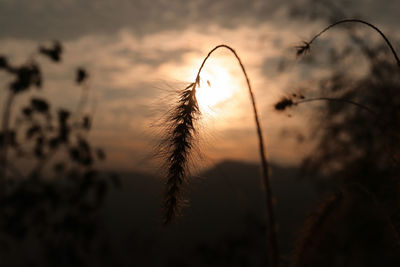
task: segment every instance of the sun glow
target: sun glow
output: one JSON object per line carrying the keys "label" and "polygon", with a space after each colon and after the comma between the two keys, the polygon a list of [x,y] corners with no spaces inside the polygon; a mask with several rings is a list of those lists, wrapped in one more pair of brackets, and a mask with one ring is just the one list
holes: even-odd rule
{"label": "sun glow", "polygon": [[232,78],[228,71],[222,67],[213,65],[215,66],[210,66],[203,70],[201,74],[200,86],[201,87],[197,88],[196,97],[199,103],[200,109],[209,109],[229,99],[233,95],[235,86]]}

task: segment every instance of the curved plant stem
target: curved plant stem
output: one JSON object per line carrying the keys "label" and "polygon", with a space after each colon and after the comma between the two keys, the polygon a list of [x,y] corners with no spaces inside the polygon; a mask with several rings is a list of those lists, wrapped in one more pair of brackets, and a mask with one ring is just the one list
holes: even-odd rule
{"label": "curved plant stem", "polygon": [[80,97],[75,113],[77,116],[78,118],[82,113],[84,108],[88,102],[89,98],[89,91],[90,87],[86,84],[84,84],[81,89],[81,93]]}
{"label": "curved plant stem", "polygon": [[317,34],[308,42],[306,42],[306,45],[310,46],[312,43],[314,41],[319,37],[325,32],[334,27],[337,25],[345,23],[360,23],[368,26],[373,29],[380,34],[382,38],[383,38],[390,49],[396,61],[398,66],[400,67],[400,60],[390,41],[389,40],[381,30],[372,24],[363,20],[357,19],[344,19],[331,24],[325,28]]}
{"label": "curved plant stem", "polygon": [[368,107],[364,105],[354,101],[346,99],[339,98],[323,97],[319,97],[315,98],[311,98],[295,101],[292,103],[295,105],[309,102],[320,101],[326,101],[343,102],[345,103],[354,105],[376,116],[378,115],[375,111]]}
{"label": "curved plant stem", "polygon": [[[292,102],[292,105],[304,104],[305,103],[317,101],[325,101],[340,102],[353,105],[359,108],[368,112],[376,117],[381,123],[385,123],[385,125],[389,125],[390,129],[392,129],[390,126],[393,123],[381,117],[377,112],[370,108],[364,105],[354,101],[346,99],[340,98],[322,97],[318,97],[316,98],[312,98],[304,99]],[[394,164],[399,165],[400,162],[396,159],[392,154],[389,149],[387,152],[392,155],[391,156],[391,160],[392,160]],[[381,132],[385,135],[387,135],[387,134],[382,126],[379,127],[379,128]]]}
{"label": "curved plant stem", "polygon": [[269,223],[269,241],[271,249],[272,266],[276,267],[279,266],[279,252],[277,239],[276,226],[276,221],[274,212],[272,191],[270,183],[269,169],[268,164],[267,157],[265,151],[265,146],[258,113],[257,108],[255,101],[255,97],[252,89],[250,81],[245,68],[240,58],[234,49],[227,45],[222,44],[213,48],[204,59],[198,71],[196,78],[196,83],[198,83],[200,79],[200,75],[203,68],[206,62],[213,52],[220,48],[225,48],[232,52],[238,62],[245,77],[251,100],[257,132],[259,143],[259,150],[261,159],[263,179],[263,183],[266,196],[266,202],[267,212]]}

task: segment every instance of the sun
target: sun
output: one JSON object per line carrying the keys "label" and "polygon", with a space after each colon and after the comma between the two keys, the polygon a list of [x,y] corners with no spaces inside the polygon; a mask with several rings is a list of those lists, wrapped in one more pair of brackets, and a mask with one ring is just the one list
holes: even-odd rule
{"label": "sun", "polygon": [[232,97],[235,88],[232,77],[226,69],[217,65],[209,66],[203,70],[201,74],[200,87],[196,89],[196,97],[200,107],[200,109],[209,109],[216,106],[220,103],[225,101]]}

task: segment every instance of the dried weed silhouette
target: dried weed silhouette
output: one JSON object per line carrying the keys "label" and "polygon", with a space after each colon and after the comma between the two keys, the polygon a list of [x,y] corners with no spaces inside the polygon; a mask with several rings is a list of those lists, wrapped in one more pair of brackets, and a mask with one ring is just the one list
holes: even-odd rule
{"label": "dried weed silhouette", "polygon": [[193,122],[197,119],[200,113],[195,96],[196,86],[200,86],[200,77],[202,69],[210,56],[217,50],[221,48],[225,48],[231,52],[237,60],[245,77],[252,105],[258,138],[259,144],[259,151],[261,160],[263,183],[265,192],[269,231],[269,237],[271,261],[273,266],[279,266],[279,255],[276,228],[276,223],[273,205],[273,198],[270,183],[268,164],[262,131],[254,95],[248,75],[244,66],[240,58],[234,49],[227,45],[222,44],[211,49],[203,61],[197,73],[195,81],[185,88],[181,95],[177,106],[172,111],[168,121],[169,127],[168,137],[161,142],[161,150],[169,152],[165,157],[166,160],[167,172],[166,192],[164,198],[164,223],[167,224],[178,215],[184,202],[182,195],[182,187],[187,181],[188,167],[188,163],[194,135],[196,132]]}
{"label": "dried weed silhouette", "polygon": [[[383,249],[392,248],[386,252],[394,258],[398,263],[399,257],[390,253],[400,250],[399,236],[391,220],[385,213],[374,195],[363,186],[357,183],[353,183],[345,186],[339,191],[327,197],[318,208],[308,217],[303,226],[295,245],[291,260],[291,266],[295,267],[316,266],[323,264],[327,266],[337,266],[338,261],[331,257],[327,257],[330,253],[337,254],[336,250],[343,249],[343,246],[349,248],[363,244],[365,238],[368,239],[362,229],[365,231],[375,229],[380,236],[380,234],[385,235],[378,245],[386,245]],[[355,220],[358,231],[354,231],[349,222]],[[332,235],[333,231],[338,231],[337,235],[340,241],[336,240]],[[351,242],[347,243],[345,239],[347,235],[352,235]],[[327,258],[331,259],[333,263],[326,263]],[[383,262],[379,258],[373,258],[373,260]],[[377,225],[381,229],[376,229]],[[359,210],[354,211],[355,207]],[[392,263],[390,259],[388,262]]]}
{"label": "dried weed silhouette", "polygon": [[195,122],[198,118],[200,113],[196,97],[196,87],[200,83],[196,82],[189,85],[180,93],[177,105],[172,109],[167,119],[168,127],[167,137],[161,142],[161,151],[163,151],[166,158],[167,175],[166,190],[164,198],[164,224],[170,223],[176,216],[180,215],[182,207],[184,203],[183,193],[183,189],[186,185],[189,174],[189,170],[188,166],[190,159],[190,153],[193,147],[194,139],[196,133]]}
{"label": "dried weed silhouette", "polygon": [[378,116],[378,113],[373,110],[367,106],[362,104],[355,101],[342,98],[326,97],[321,97],[307,98],[303,96],[299,99],[295,96],[291,96],[293,97],[284,97],[274,105],[276,111],[284,111],[289,108],[295,106],[306,103],[318,101],[340,102],[353,105],[370,113],[373,115]]}
{"label": "dried weed silhouette", "polygon": [[[183,195],[183,189],[188,181],[191,152],[195,141],[195,137],[197,132],[195,123],[200,117],[201,113],[196,98],[196,88],[200,86],[200,80],[201,72],[207,60],[213,52],[221,48],[228,49],[237,59],[246,80],[252,104],[254,116],[259,143],[259,150],[262,168],[263,182],[265,191],[269,230],[269,237],[271,261],[273,266],[279,266],[279,255],[272,193],[264,142],[254,94],[245,68],[240,58],[234,49],[227,45],[222,44],[211,49],[203,61],[197,73],[195,81],[187,86],[180,94],[177,105],[171,110],[167,120],[168,125],[167,137],[161,141],[160,147],[164,154],[167,173],[166,191],[164,198],[164,223],[168,224],[177,216],[181,214],[181,209],[185,202]],[[337,194],[332,198],[324,203],[317,216],[312,223],[308,223],[307,234],[303,237],[296,255],[298,261],[301,258],[302,248],[309,246],[315,239],[313,235],[327,219],[341,200],[341,195]],[[368,26],[378,32],[385,41],[392,53],[399,67],[400,67],[400,61],[398,56],[389,40],[377,27],[370,23],[359,19],[345,19],[336,22],[323,29],[310,40],[296,47],[297,51],[297,56],[302,56],[310,51],[312,43],[328,30],[340,24],[347,23],[360,23]],[[375,111],[368,107],[355,101],[341,98],[321,97],[307,99],[303,96],[294,94],[290,97],[285,97],[275,104],[276,111],[283,111],[295,105],[316,101],[337,101],[354,105],[367,111],[372,114],[377,115]]]}
{"label": "dried weed silhouette", "polygon": [[343,19],[345,20],[340,20],[329,25],[318,33],[312,37],[310,41],[303,41],[303,44],[296,46],[297,52],[296,51],[297,56],[301,56],[305,54],[310,51],[312,43],[319,38],[322,34],[326,32],[330,29],[338,25],[346,23],[360,23],[366,25],[371,28],[375,30],[384,40],[390,49],[397,64],[400,68],[400,60],[393,46],[389,40],[386,36],[379,28],[372,24],[366,21],[358,19]]}
{"label": "dried weed silhouette", "polygon": [[[348,185],[344,187],[343,191],[332,196],[324,202],[315,215],[306,222],[302,230],[303,232],[298,241],[296,247],[292,260],[292,266],[317,266],[316,261],[321,263],[327,259],[326,255],[320,255],[326,248],[320,246],[321,236],[330,231],[326,225],[333,223],[329,220],[340,213],[336,211],[343,201],[343,193],[354,194],[361,196],[376,207],[379,212],[377,215],[383,223],[380,228],[385,224],[385,228],[392,240],[392,248],[396,247],[397,251],[399,247],[399,234],[395,219],[387,215],[383,208],[381,208],[378,201],[373,194],[361,185]],[[284,97],[274,105],[277,111],[282,111],[299,104],[317,101],[341,102],[353,105],[374,115],[379,123],[386,122],[385,126],[390,127],[392,122],[388,122],[386,118],[382,116],[372,109],[355,101],[342,98],[322,97],[303,99],[299,99],[295,96],[291,97]],[[342,23],[360,23],[368,26],[378,32],[384,40],[389,48],[396,62],[398,67],[400,67],[400,60],[390,41],[379,28],[368,22],[357,19],[344,19],[331,24],[314,36],[311,40],[296,47],[297,51],[297,56],[303,55],[310,51],[312,43],[328,30]],[[384,253],[389,253],[394,250],[387,249]]]}
{"label": "dried weed silhouette", "polygon": [[[69,263],[57,257],[68,250],[69,257],[80,261],[86,258],[82,251],[93,251],[97,244],[96,236],[98,232],[98,212],[104,203],[112,184],[117,187],[119,183],[117,176],[99,169],[99,163],[107,157],[103,150],[92,145],[89,136],[92,114],[81,115],[67,109],[53,105],[52,99],[45,98],[45,94],[32,95],[22,106],[15,107],[16,100],[31,91],[42,88],[46,77],[41,70],[41,65],[34,59],[43,57],[59,65],[63,56],[61,43],[56,41],[52,46],[40,46],[26,62],[17,64],[9,61],[7,56],[0,54],[0,71],[9,78],[3,82],[5,94],[1,117],[0,142],[0,239],[2,256],[8,255],[8,249],[19,245],[23,251],[24,240],[34,241],[40,261],[44,261],[40,265],[57,266]],[[79,85],[85,84],[89,74],[83,68],[77,68],[75,82]],[[36,264],[34,259],[29,259],[30,264]],[[77,120],[72,120],[74,115]]]}

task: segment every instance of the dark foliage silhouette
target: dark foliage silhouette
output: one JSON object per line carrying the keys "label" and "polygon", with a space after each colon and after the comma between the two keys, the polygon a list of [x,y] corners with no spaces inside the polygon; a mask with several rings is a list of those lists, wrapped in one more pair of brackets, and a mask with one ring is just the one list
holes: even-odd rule
{"label": "dark foliage silhouette", "polygon": [[[38,253],[34,265],[47,266],[85,266],[85,258],[96,249],[97,221],[97,211],[101,207],[111,184],[118,184],[118,178],[97,170],[97,162],[104,160],[106,156],[103,150],[92,146],[86,134],[90,131],[91,114],[76,114],[64,108],[56,108],[42,93],[33,97],[18,110],[12,110],[15,98],[35,88],[41,89],[44,77],[40,67],[34,58],[43,56],[58,64],[62,56],[62,44],[56,40],[51,47],[39,47],[39,53],[26,63],[19,66],[12,65],[6,56],[0,56],[0,70],[12,77],[11,81],[7,86],[6,98],[1,120],[0,168],[1,172],[0,181],[0,235],[2,262],[6,263],[21,260],[6,257],[18,242],[33,242],[37,244],[33,249]],[[76,68],[76,85],[84,84],[89,75],[84,68]]]}
{"label": "dark foliage silhouette", "polygon": [[[284,98],[276,104],[275,109],[281,111],[298,104],[324,100],[325,105],[318,112],[314,112],[313,138],[319,140],[316,148],[305,161],[303,165],[305,170],[324,173],[327,178],[326,183],[333,184],[335,188],[350,184],[356,185],[347,186],[325,203],[305,225],[303,229],[304,233],[298,242],[292,264],[296,266],[349,266],[355,264],[361,266],[372,265],[397,266],[400,260],[397,256],[399,251],[399,230],[398,225],[399,195],[399,168],[398,161],[400,128],[398,128],[399,114],[399,60],[397,54],[388,38],[375,26],[365,21],[354,19],[346,19],[333,23],[314,36],[311,40],[298,48],[297,55],[301,55],[310,50],[311,45],[321,34],[342,23],[361,23],[377,31],[387,44],[375,46],[350,30],[349,36],[366,60],[368,67],[364,76],[358,78],[343,70],[342,62],[353,55],[347,52],[355,47],[335,51],[335,57],[332,61],[332,71],[329,76],[321,79],[318,83],[322,97],[299,99],[295,97]],[[335,225],[335,233],[341,233],[335,238],[331,238],[332,232],[328,229]],[[360,256],[349,255],[346,251],[354,251],[359,250]],[[391,55],[387,55],[387,45],[390,49]],[[397,65],[393,64],[394,58]]]}
{"label": "dark foliage silhouette", "polygon": [[61,60],[62,50],[63,52],[62,44],[58,41],[54,41],[51,47],[47,47],[41,46],[39,48],[39,52],[44,55],[48,57],[53,61],[56,62],[60,62]]}
{"label": "dark foliage silhouette", "polygon": [[393,266],[397,266],[400,261],[399,252],[399,239],[388,217],[380,210],[381,208],[373,195],[359,184],[350,184],[345,186],[338,192],[330,196],[324,201],[313,215],[308,218],[302,230],[302,234],[297,241],[295,252],[292,259],[292,266]]}

